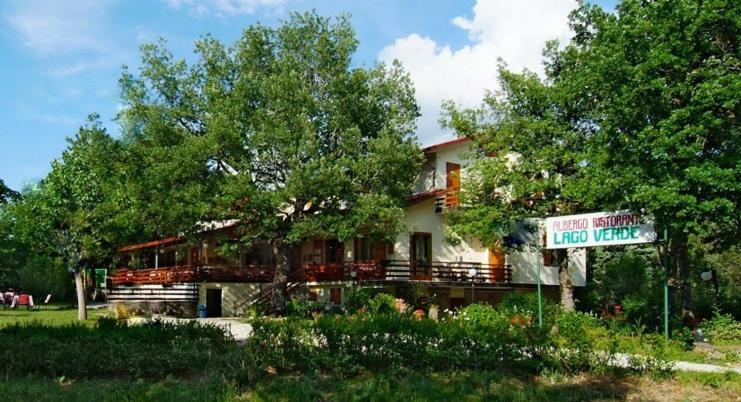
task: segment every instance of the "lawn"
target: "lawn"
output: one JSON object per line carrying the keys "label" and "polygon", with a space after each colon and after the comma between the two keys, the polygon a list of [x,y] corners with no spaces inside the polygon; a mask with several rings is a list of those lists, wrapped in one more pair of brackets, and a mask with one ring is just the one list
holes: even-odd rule
{"label": "lawn", "polygon": [[[29,310],[25,308],[11,309],[7,308],[0,310],[0,328],[17,323],[28,323],[36,321],[50,325],[63,325],[77,322],[77,307],[66,304],[64,305],[54,305],[36,310]],[[88,309],[88,319],[85,323],[90,326],[95,323],[99,317],[110,315],[107,309]]]}
{"label": "lawn", "polygon": [[590,374],[571,376],[551,375],[536,375],[530,372],[476,371],[463,371],[452,373],[428,373],[408,372],[400,375],[368,374],[350,378],[311,375],[301,376],[273,376],[241,389],[217,377],[188,379],[167,378],[159,381],[127,381],[123,379],[89,380],[70,381],[63,378],[55,379],[25,378],[0,382],[0,395],[14,395],[20,400],[65,401],[69,400],[84,401],[239,401],[313,401],[317,400],[340,401],[436,401],[463,400],[468,401],[491,400],[514,401],[643,400],[700,400],[734,401],[741,392],[741,376],[733,374],[696,374],[682,373],[670,378],[653,378],[649,376],[605,376]]}

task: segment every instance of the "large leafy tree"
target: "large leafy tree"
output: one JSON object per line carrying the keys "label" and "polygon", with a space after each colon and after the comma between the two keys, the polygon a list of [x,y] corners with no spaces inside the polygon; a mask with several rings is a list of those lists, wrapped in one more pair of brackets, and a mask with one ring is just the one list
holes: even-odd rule
{"label": "large leafy tree", "polygon": [[410,80],[399,66],[353,67],[352,57],[357,45],[353,29],[345,16],[332,21],[312,13],[294,14],[277,29],[255,24],[245,30],[241,38],[229,48],[208,36],[196,44],[197,61],[190,66],[174,59],[162,44],[143,47],[143,68],[138,76],[125,72],[122,83],[126,109],[121,116],[130,137],[149,142],[180,162],[177,167],[185,178],[168,208],[192,194],[197,206],[182,217],[239,219],[243,242],[265,241],[272,245],[277,261],[272,304],[279,313],[285,309],[286,287],[292,250],[300,241],[314,236],[347,239],[362,233],[370,236],[389,237],[401,228],[404,198],[412,189],[421,155],[414,133],[418,109]]}
{"label": "large leafy tree", "polygon": [[[537,232],[537,222],[548,216],[579,212],[587,208],[582,164],[585,157],[584,140],[589,133],[578,125],[578,106],[571,104],[569,93],[540,79],[533,73],[514,74],[501,65],[499,71],[501,91],[488,93],[481,108],[474,110],[459,110],[451,103],[446,103],[443,124],[455,129],[457,133],[473,138],[475,146],[471,159],[470,172],[462,190],[462,205],[448,212],[452,230],[459,236],[471,236],[477,238],[490,248],[512,248],[533,247],[532,242],[523,243],[523,238],[512,234],[517,231]],[[561,288],[561,305],[566,310],[574,310],[573,290],[567,250],[559,250],[556,254]],[[542,244],[545,239],[535,239]],[[490,157],[482,158],[484,153]]]}
{"label": "large leafy tree", "polygon": [[[684,316],[691,316],[692,306],[688,244],[691,236],[698,236],[718,251],[738,242],[741,217],[738,210],[741,185],[741,141],[738,121],[741,82],[738,39],[741,27],[741,4],[727,0],[697,1],[689,0],[648,2],[628,0],[619,3],[616,13],[608,13],[596,6],[584,4],[571,15],[574,37],[562,50],[552,44],[546,49],[546,79],[522,76],[515,80],[543,87],[536,91],[520,91],[514,97],[505,82],[505,95],[496,106],[492,126],[507,129],[510,122],[524,117],[528,124],[540,125],[545,131],[530,139],[538,146],[551,144],[548,134],[562,130],[551,127],[554,115],[564,124],[566,137],[557,141],[555,149],[569,143],[568,137],[575,134],[578,157],[570,164],[581,178],[564,194],[571,203],[606,209],[627,208],[653,216],[659,229],[667,228],[669,232],[672,282],[680,289]],[[483,146],[501,146],[500,142],[483,140]],[[536,105],[530,110],[519,108],[522,103]],[[461,127],[474,126],[462,119]],[[524,127],[523,135],[528,137],[529,125]]]}
{"label": "large leafy tree", "polygon": [[78,319],[86,319],[85,298],[82,277],[82,270],[110,260],[111,250],[135,233],[137,227],[128,215],[130,205],[122,172],[125,164],[124,153],[120,144],[108,135],[95,116],[91,116],[87,124],[80,129],[60,158],[52,163],[52,170],[42,183],[38,212],[40,221],[48,223],[54,241],[55,253],[61,257],[75,277],[78,305]]}

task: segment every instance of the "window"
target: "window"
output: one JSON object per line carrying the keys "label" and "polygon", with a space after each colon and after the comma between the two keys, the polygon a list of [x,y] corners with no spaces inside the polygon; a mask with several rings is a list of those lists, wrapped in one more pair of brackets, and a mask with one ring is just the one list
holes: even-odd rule
{"label": "window", "polygon": [[331,288],[330,291],[330,299],[333,304],[339,307],[342,303],[342,289],[340,288]]}
{"label": "window", "polygon": [[[355,261],[370,261],[372,260],[381,261],[386,259],[388,254],[393,254],[393,246],[390,246],[387,242],[371,240],[367,238],[357,238],[354,243],[355,247],[354,257]],[[392,253],[389,253],[389,249],[391,249]]]}
{"label": "window", "polygon": [[342,262],[343,258],[343,245],[336,239],[327,239],[325,242],[326,253],[325,251],[326,259],[325,263],[338,263]]}

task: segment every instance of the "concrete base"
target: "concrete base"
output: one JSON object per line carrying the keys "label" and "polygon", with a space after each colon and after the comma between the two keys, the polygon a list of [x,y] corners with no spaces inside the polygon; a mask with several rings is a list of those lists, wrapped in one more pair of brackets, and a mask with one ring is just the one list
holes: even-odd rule
{"label": "concrete base", "polygon": [[109,303],[109,309],[117,316],[127,315],[132,316],[149,316],[157,314],[175,317],[192,318],[197,316],[197,306],[195,301],[186,302],[160,301],[118,301]]}

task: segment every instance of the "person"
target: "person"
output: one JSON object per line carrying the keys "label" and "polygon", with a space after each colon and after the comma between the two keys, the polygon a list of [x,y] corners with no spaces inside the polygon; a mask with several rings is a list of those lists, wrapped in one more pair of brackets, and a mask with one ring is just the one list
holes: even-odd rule
{"label": "person", "polygon": [[14,299],[15,293],[12,288],[8,289],[4,294],[2,294],[3,299],[3,303],[6,305],[12,305],[12,303]]}

